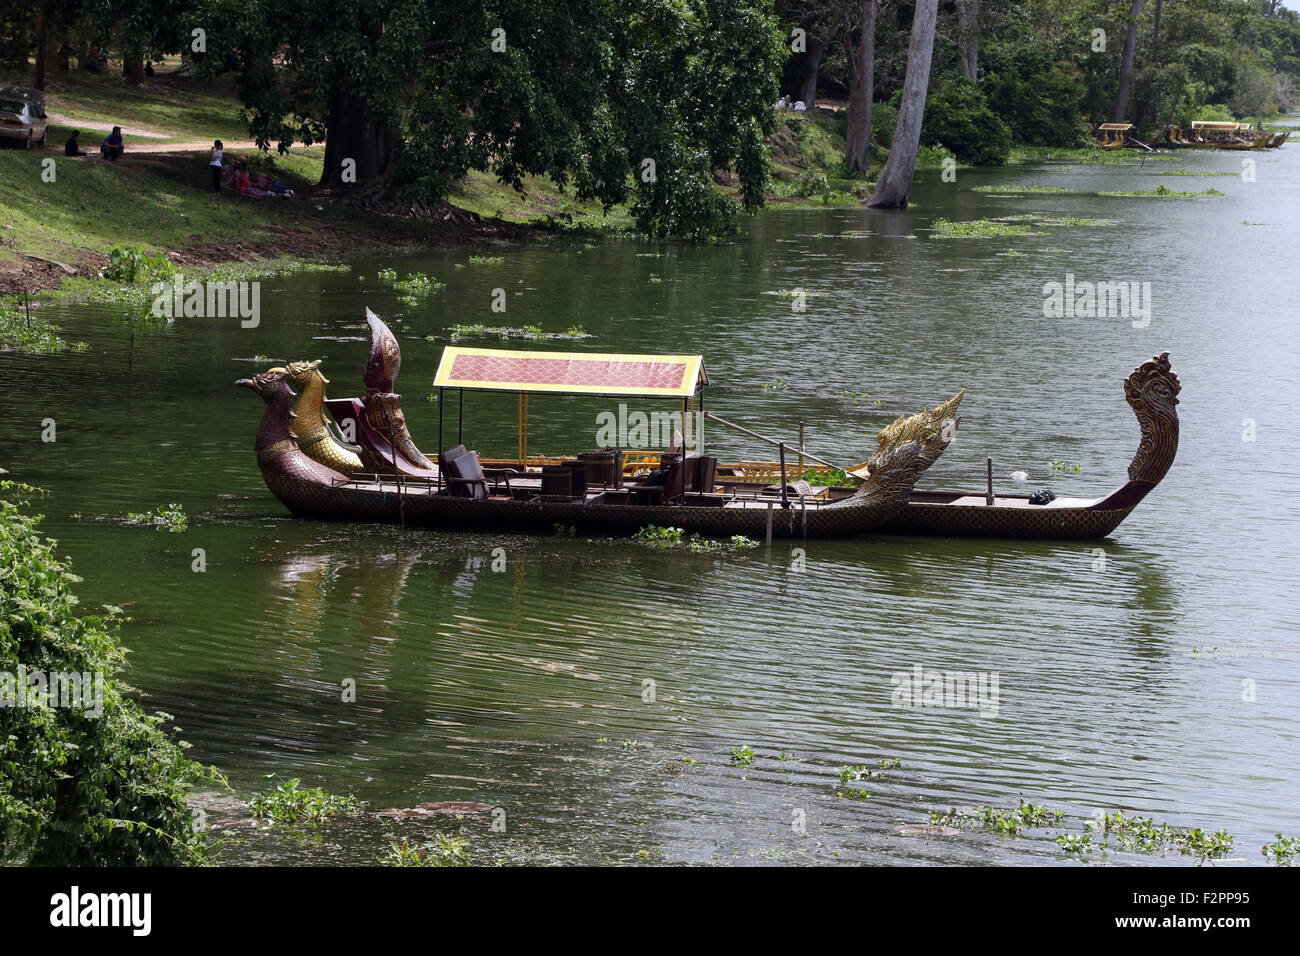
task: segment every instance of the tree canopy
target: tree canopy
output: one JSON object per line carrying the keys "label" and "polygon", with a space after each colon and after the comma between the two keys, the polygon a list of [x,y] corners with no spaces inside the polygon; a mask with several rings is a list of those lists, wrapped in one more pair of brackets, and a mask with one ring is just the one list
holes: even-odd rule
{"label": "tree canopy", "polygon": [[[442,199],[468,171],[488,171],[514,187],[539,174],[607,207],[628,201],[640,229],[651,234],[702,237],[732,230],[740,212],[761,206],[768,182],[768,139],[777,127],[774,107],[779,95],[849,101],[845,166],[852,175],[874,175],[893,138],[883,127],[904,81],[917,0],[204,0],[0,0],[0,58],[45,81],[56,55],[86,69],[102,45],[121,61],[125,83],[143,82],[142,59],[179,54],[194,75],[233,78],[252,137],[266,148],[325,143],[322,183],[368,196],[426,203]],[[1006,136],[1030,145],[1074,145],[1117,111],[1144,130],[1212,115],[1265,119],[1300,106],[1300,15],[1272,0],[940,0],[922,142],[944,145],[969,161],[998,162],[1007,152]],[[722,179],[736,187],[732,196],[714,187]]]}

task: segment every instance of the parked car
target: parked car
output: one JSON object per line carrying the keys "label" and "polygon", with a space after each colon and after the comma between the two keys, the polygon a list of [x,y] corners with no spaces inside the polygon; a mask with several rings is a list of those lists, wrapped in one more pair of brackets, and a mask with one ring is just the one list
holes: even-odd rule
{"label": "parked car", "polygon": [[35,144],[45,147],[48,129],[45,107],[45,93],[39,90],[19,87],[0,87],[0,138],[21,142],[28,150]]}

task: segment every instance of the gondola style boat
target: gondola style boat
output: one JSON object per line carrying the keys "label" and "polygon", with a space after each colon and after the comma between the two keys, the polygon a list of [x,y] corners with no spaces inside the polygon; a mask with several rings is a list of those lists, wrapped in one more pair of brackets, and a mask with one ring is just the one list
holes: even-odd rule
{"label": "gondola style boat", "polygon": [[[591,532],[630,533],[653,524],[708,535],[743,535],[754,538],[850,536],[876,527],[903,512],[914,482],[951,441],[951,418],[960,397],[884,428],[862,485],[835,496],[800,496],[798,487],[784,482],[779,488],[739,489],[716,483],[716,458],[669,453],[662,455],[659,468],[625,485],[622,453],[615,449],[589,453],[565,464],[530,469],[526,458],[515,468],[485,468],[476,453],[460,445],[440,453],[433,477],[409,474],[392,458],[390,474],[339,471],[353,466],[351,458],[339,455],[333,436],[314,440],[316,404],[295,413],[290,377],[314,387],[318,370],[312,363],[297,363],[236,382],[259,393],[267,405],[254,447],[267,488],[298,517],[538,532],[560,525]],[[543,391],[548,393],[695,399],[707,381],[701,357],[527,353],[448,348],[436,382],[445,390],[480,390]],[[381,348],[391,334],[376,318],[371,330]],[[310,418],[307,445],[294,425]],[[378,386],[391,389],[395,362]],[[384,400],[392,422],[396,402]],[[334,403],[313,395],[312,402]]]}
{"label": "gondola style boat", "polygon": [[[519,454],[511,459],[466,459],[467,474],[418,469],[366,420],[367,399],[326,399],[318,362],[299,362],[267,372],[302,392],[286,427],[303,457],[328,470],[335,505],[327,506],[275,474],[267,482],[295,513],[366,519],[367,510],[343,509],[344,491],[402,498],[403,506],[453,484],[462,493],[471,478],[484,497],[543,503],[532,526],[544,528],[550,523],[580,525],[557,516],[556,508],[600,506],[603,520],[581,526],[627,530],[641,524],[690,521],[690,528],[715,533],[743,533],[735,528],[755,529],[755,515],[733,516],[730,511],[759,512],[765,534],[768,507],[778,508],[774,526],[784,514],[786,533],[832,534],[872,529],[884,533],[1058,539],[1103,537],[1114,530],[1168,471],[1178,448],[1177,379],[1165,352],[1134,370],[1125,383],[1125,395],[1138,420],[1142,436],[1126,482],[1109,495],[1095,499],[1058,498],[1039,504],[1034,496],[994,494],[990,467],[988,487],[978,494],[910,489],[905,506],[878,522],[855,511],[852,518],[831,520],[847,507],[860,508],[886,476],[880,472],[890,447],[923,437],[955,419],[962,393],[927,414],[899,419],[881,431],[874,460],[844,469],[860,486],[830,483],[836,467],[798,445],[771,440],[703,410],[704,370],[698,357],[598,356],[448,348],[435,381],[441,393],[459,388],[520,391]],[[701,398],[700,419],[738,430],[780,448],[782,461],[746,461],[726,465],[698,455],[683,458],[681,474],[672,474],[673,456],[650,451],[616,451],[593,452],[568,459],[527,453],[527,399],[530,391],[627,396],[641,394],[626,376],[643,375],[667,360],[697,369],[694,384]],[[401,422],[397,444],[423,456],[410,440],[397,396],[391,392],[400,362],[400,347],[381,319],[366,310],[373,341],[364,377],[368,390],[384,396],[388,417],[379,416],[380,426]],[[325,409],[359,445],[357,454],[329,433]],[[686,396],[695,394],[684,378],[672,392],[652,391],[657,397],[678,396],[686,422]],[[692,518],[698,507],[719,509],[707,521]],[[270,397],[260,378],[241,382]],[[645,483],[666,478],[665,491],[648,490]],[[581,372],[583,361],[601,359],[596,371]],[[941,450],[942,441],[922,454],[927,463]],[[439,401],[439,443],[442,447],[444,401]],[[557,367],[570,382],[547,382]],[[617,517],[608,509],[617,504],[634,511]],[[662,502],[693,509],[671,513]],[[430,506],[416,504],[416,521]],[[459,426],[456,456],[464,455]],[[788,469],[786,451],[799,462]],[[274,424],[269,408],[263,430]],[[797,523],[787,512],[797,508]]]}
{"label": "gondola style boat", "polygon": [[1130,123],[1116,123],[1101,123],[1097,128],[1102,137],[1097,144],[1101,149],[1113,151],[1126,147],[1126,137],[1129,131],[1133,129],[1134,125]]}

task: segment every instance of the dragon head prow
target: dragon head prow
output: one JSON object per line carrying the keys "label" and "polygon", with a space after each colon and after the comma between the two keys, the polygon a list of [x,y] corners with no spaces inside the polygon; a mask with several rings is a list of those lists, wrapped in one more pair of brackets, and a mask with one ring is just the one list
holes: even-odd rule
{"label": "dragon head prow", "polygon": [[328,384],[329,380],[317,370],[323,360],[315,360],[313,361],[297,361],[289,363],[287,367],[270,370],[285,372],[289,381],[293,387],[300,389],[304,388],[312,378],[314,372],[324,384]]}

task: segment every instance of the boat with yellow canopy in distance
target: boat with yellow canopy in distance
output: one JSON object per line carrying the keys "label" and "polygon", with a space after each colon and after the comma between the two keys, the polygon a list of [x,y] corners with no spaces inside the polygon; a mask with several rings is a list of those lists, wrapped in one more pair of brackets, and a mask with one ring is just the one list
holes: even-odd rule
{"label": "boat with yellow canopy in distance", "polygon": [[1166,145],[1178,148],[1237,150],[1261,149],[1272,146],[1276,137],[1270,131],[1255,130],[1251,124],[1232,121],[1208,120],[1197,120],[1192,123],[1189,131],[1176,126],[1168,127],[1165,135]]}
{"label": "boat with yellow canopy in distance", "polygon": [[1098,143],[1099,147],[1106,150],[1117,150],[1125,147],[1127,133],[1135,127],[1130,123],[1103,123],[1098,126],[1098,130],[1103,136]]}

